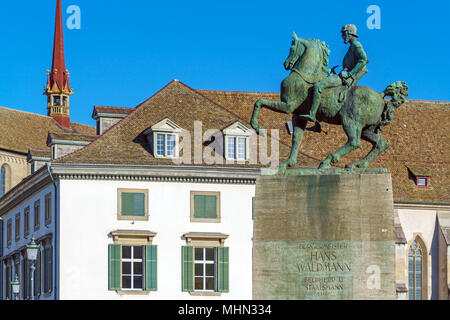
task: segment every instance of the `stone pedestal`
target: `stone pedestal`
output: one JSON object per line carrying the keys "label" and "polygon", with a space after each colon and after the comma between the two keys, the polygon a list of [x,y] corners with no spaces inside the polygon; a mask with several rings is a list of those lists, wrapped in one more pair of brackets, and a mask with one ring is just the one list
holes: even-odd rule
{"label": "stone pedestal", "polygon": [[341,170],[315,171],[299,171],[286,176],[264,175],[257,179],[254,221],[253,282],[253,299],[395,299],[395,246],[392,186],[390,175],[378,169],[374,170],[367,169],[358,173]]}

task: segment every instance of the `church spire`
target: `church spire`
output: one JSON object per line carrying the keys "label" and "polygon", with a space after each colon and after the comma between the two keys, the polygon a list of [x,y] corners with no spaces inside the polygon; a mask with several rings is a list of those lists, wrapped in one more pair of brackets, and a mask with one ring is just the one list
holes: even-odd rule
{"label": "church spire", "polygon": [[73,94],[73,92],[69,84],[69,73],[65,65],[65,57],[63,31],[62,8],[61,0],[57,0],[56,11],[54,41],[52,67],[51,71],[47,71],[47,85],[44,94],[48,96],[47,109],[47,114],[57,121],[64,128],[70,129],[70,109],[69,96]]}

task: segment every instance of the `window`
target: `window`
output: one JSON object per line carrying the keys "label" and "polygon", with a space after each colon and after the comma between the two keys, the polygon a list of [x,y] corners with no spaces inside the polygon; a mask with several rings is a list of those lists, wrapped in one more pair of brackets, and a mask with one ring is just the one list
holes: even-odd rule
{"label": "window", "polygon": [[191,222],[207,222],[220,223],[220,192],[193,191],[191,191]]}
{"label": "window", "polygon": [[6,263],[5,270],[5,297],[7,300],[11,300],[12,299],[11,294],[12,293],[11,290],[12,272],[12,268],[10,260],[9,259]]}
{"label": "window", "polygon": [[6,170],[5,166],[2,166],[0,170],[0,197],[1,197],[5,194],[6,190]]}
{"label": "window", "polygon": [[123,293],[157,291],[157,246],[152,244],[152,239],[156,234],[151,232],[143,231],[116,231],[111,233],[114,239],[114,244],[109,244],[109,263],[108,286],[109,290],[114,290]]}
{"label": "window", "polygon": [[44,247],[43,254],[43,285],[44,293],[51,293],[52,289],[52,277],[53,273],[52,272],[53,266],[52,255],[52,249],[51,240],[48,240]]}
{"label": "window", "polygon": [[144,263],[143,258],[143,246],[122,246],[122,290],[143,290],[143,267]]}
{"label": "window", "polygon": [[7,223],[7,244],[10,245],[12,241],[12,221],[10,218]]}
{"label": "window", "polygon": [[160,157],[175,157],[176,155],[176,135],[174,134],[162,133],[157,133],[156,136],[157,136],[156,143],[156,155]]}
{"label": "window", "polygon": [[36,200],[34,204],[34,228],[37,229],[40,227],[40,200]]}
{"label": "window", "polygon": [[22,298],[25,299],[29,299],[30,297],[29,291],[30,287],[29,275],[30,273],[30,268],[28,260],[26,258],[26,252],[23,256],[22,263],[22,273],[21,286]]}
{"label": "window", "polygon": [[35,261],[34,280],[34,296],[36,297],[40,296],[41,292],[41,250],[39,249],[37,254],[36,263]]}
{"label": "window", "polygon": [[26,207],[24,211],[24,233],[26,236],[29,232],[29,225],[30,207]]}
{"label": "window", "polygon": [[409,300],[420,300],[426,298],[426,289],[427,287],[424,280],[426,280],[425,273],[426,275],[426,260],[425,249],[424,245],[420,239],[416,238],[411,244],[408,254],[408,272],[409,294]]}
{"label": "window", "polygon": [[137,220],[148,221],[148,190],[144,189],[118,189],[118,220]]}
{"label": "window", "polygon": [[54,96],[54,106],[61,106],[61,97],[59,96]]}
{"label": "window", "polygon": [[20,238],[20,213],[18,214],[16,214],[15,219],[15,238],[17,242]]}
{"label": "window", "polygon": [[429,188],[429,178],[427,177],[417,177],[417,187],[420,188]]}
{"label": "window", "polygon": [[216,277],[216,248],[194,248],[195,255],[194,266],[194,279],[195,283],[194,290],[197,291],[215,291],[216,287],[215,281]]}
{"label": "window", "polygon": [[50,222],[51,220],[51,194],[47,194],[45,197],[45,220],[46,222]]}
{"label": "window", "polygon": [[67,96],[63,96],[63,106],[68,106],[68,97]]}
{"label": "window", "polygon": [[215,295],[220,293],[229,291],[229,248],[223,246],[225,240],[228,236],[223,234],[213,233],[190,233],[184,235],[188,245],[182,247],[182,291],[189,292],[194,295],[198,294],[203,295]]}
{"label": "window", "polygon": [[243,160],[247,160],[247,138],[243,137],[227,137],[227,159]]}
{"label": "window", "polygon": [[159,122],[146,129],[143,133],[146,137],[149,144],[152,148],[154,156],[160,158],[164,157],[171,158],[177,158],[178,154],[179,134],[184,130],[172,121],[167,118]]}
{"label": "window", "polygon": [[249,160],[249,140],[252,135],[252,131],[239,122],[237,122],[232,125],[224,129],[223,131],[225,138],[225,147],[224,151],[226,160],[233,160],[244,161]]}

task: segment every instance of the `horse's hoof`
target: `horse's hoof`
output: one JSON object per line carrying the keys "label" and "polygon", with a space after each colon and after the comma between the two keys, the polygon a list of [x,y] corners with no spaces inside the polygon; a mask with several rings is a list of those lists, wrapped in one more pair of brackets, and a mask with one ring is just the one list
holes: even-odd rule
{"label": "horse's hoof", "polygon": [[319,169],[326,169],[331,168],[331,164],[328,162],[321,162],[321,163],[318,168]]}
{"label": "horse's hoof", "polygon": [[278,169],[278,174],[280,175],[284,175],[286,172],[286,166],[284,163],[280,165]]}
{"label": "horse's hoof", "polygon": [[266,136],[265,128],[261,126],[258,127],[254,130],[256,131],[258,135],[265,136]]}

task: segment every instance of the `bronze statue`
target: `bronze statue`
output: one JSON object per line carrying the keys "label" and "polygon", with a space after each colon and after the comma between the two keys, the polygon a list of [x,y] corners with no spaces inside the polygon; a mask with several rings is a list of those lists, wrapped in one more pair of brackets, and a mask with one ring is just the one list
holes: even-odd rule
{"label": "bronze statue", "polygon": [[[297,157],[308,119],[320,125],[321,120],[328,123],[342,125],[348,139],[347,143],[322,161],[318,169],[327,168],[339,161],[341,157],[360,147],[361,138],[371,143],[373,147],[366,157],[347,166],[347,168],[365,168],[381,153],[389,147],[388,143],[379,133],[385,125],[391,123],[395,109],[403,103],[408,95],[408,88],[405,82],[398,81],[389,85],[383,93],[379,93],[372,89],[364,86],[356,86],[357,81],[367,72],[366,66],[368,59],[361,45],[357,40],[357,32],[355,25],[345,25],[342,30],[342,36],[345,43],[350,43],[350,49],[344,59],[343,70],[339,75],[331,75],[336,67],[331,70],[327,69],[328,65],[329,51],[328,46],[320,40],[299,38],[294,32],[289,55],[284,64],[286,70],[291,70],[290,75],[281,82],[280,102],[273,102],[262,99],[258,100],[255,104],[251,121],[251,125],[258,133],[264,128],[258,124],[258,118],[261,108],[265,107],[277,112],[292,114],[292,121],[294,128],[291,152],[289,158],[279,166],[283,170],[297,163]],[[387,96],[392,97],[387,102],[383,99]]]}

